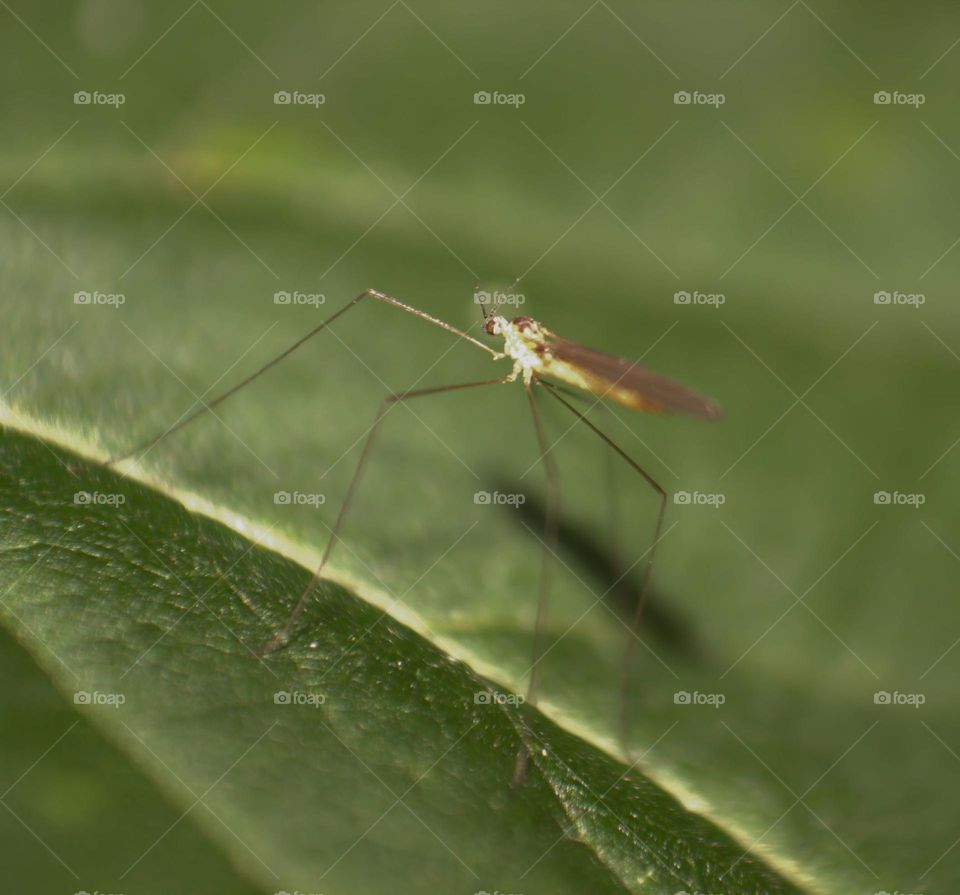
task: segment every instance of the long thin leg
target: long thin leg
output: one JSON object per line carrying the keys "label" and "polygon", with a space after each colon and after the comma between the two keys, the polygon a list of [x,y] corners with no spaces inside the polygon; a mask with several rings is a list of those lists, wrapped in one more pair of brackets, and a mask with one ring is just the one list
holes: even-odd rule
{"label": "long thin leg", "polygon": [[620,517],[620,496],[617,484],[617,470],[615,466],[615,456],[601,444],[603,451],[604,476],[607,494],[606,498],[608,515],[607,522],[608,526],[607,535],[610,546],[609,550],[611,561],[611,580],[618,583],[624,575],[625,566],[622,548]]}
{"label": "long thin leg", "polygon": [[[549,452],[544,427],[530,385],[525,383],[525,390],[533,418],[540,457],[546,469],[548,491],[545,511],[544,544],[539,582],[538,602],[533,635],[531,665],[526,698],[528,704],[535,705],[537,688],[539,680],[539,664],[543,655],[543,631],[549,592],[553,558],[557,545],[560,491],[559,473],[553,455]],[[515,787],[522,785],[525,778],[527,761],[529,753],[529,744],[525,739],[518,752],[512,782]]]}
{"label": "long thin leg", "polygon": [[638,472],[657,493],[660,501],[652,543],[647,553],[647,559],[630,628],[630,633],[624,655],[620,683],[620,698],[619,719],[621,743],[625,754],[629,756],[627,718],[629,671],[638,638],[638,632],[646,598],[657,545],[660,539],[667,503],[667,493],[662,486],[605,433],[559,394],[551,384],[539,379],[539,384],[545,386],[548,392],[583,422],[630,465],[634,470]]}
{"label": "long thin leg", "polygon": [[[608,518],[608,535],[610,542],[609,554],[611,558],[611,580],[615,582],[619,581],[625,568],[621,549],[620,532],[620,504],[614,464],[614,455],[602,444],[603,450],[603,460],[605,485],[607,492]],[[611,417],[616,418],[612,410],[602,401],[598,403],[593,395],[554,383],[548,383],[552,388],[570,398],[589,404],[587,412],[595,409],[603,411]]]}
{"label": "long thin leg", "polygon": [[513,372],[505,376],[494,379],[412,390],[388,396],[382,400],[373,423],[366,435],[358,462],[341,505],[320,563],[284,625],[262,649],[262,654],[266,655],[287,643],[298,619],[308,604],[320,579],[324,568],[335,546],[376,435],[390,406],[396,403],[418,397],[508,382],[513,378]]}
{"label": "long thin leg", "polygon": [[209,412],[283,360],[315,335],[325,329],[342,315],[368,297],[384,302],[412,314],[456,335],[488,352],[498,359],[501,355],[489,346],[442,320],[376,290],[368,289],[352,299],[341,308],[258,369],[230,388],[179,419],[176,423],[130,450],[107,461],[106,466],[112,466],[130,457],[139,455],[150,449],[167,436],[183,428],[204,414]]}

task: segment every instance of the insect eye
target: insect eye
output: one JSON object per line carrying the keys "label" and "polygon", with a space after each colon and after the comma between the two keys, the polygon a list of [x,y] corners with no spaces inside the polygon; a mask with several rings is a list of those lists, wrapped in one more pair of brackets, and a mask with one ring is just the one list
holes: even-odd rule
{"label": "insect eye", "polygon": [[491,335],[496,335],[497,326],[494,318],[489,318],[486,322],[484,327],[487,334],[493,336]]}

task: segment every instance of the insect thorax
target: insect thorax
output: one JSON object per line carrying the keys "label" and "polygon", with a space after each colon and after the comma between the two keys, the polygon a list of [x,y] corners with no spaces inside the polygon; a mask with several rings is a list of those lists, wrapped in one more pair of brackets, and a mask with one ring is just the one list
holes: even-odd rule
{"label": "insect thorax", "polygon": [[527,317],[519,317],[512,320],[499,316],[496,320],[497,331],[504,337],[504,353],[514,360],[516,372],[524,374],[524,379],[528,381],[533,372],[543,370],[545,360],[549,360],[549,353],[546,342],[546,332],[537,321]]}

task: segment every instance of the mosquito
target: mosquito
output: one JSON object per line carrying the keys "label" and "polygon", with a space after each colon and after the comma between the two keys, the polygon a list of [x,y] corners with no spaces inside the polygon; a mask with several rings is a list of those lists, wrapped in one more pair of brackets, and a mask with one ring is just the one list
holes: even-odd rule
{"label": "mosquito", "polygon": [[[629,674],[658,542],[661,537],[668,495],[665,489],[609,436],[564,397],[595,395],[595,403],[607,400],[635,410],[657,413],[675,411],[710,421],[720,417],[717,403],[632,361],[589,348],[559,336],[528,315],[510,318],[488,311],[486,303],[480,301],[484,334],[502,339],[502,350],[498,350],[443,320],[377,290],[367,289],[258,369],[211,400],[206,401],[161,432],[131,450],[108,461],[108,467],[141,454],[229,399],[367,298],[390,305],[434,325],[489,353],[494,361],[512,361],[511,371],[497,378],[407,390],[387,395],[381,402],[363,445],[319,564],[284,624],[260,650],[265,656],[287,645],[296,631],[297,624],[315,592],[337,542],[377,434],[388,410],[394,404],[432,395],[520,381],[528,400],[541,461],[545,468],[547,483],[542,560],[525,702],[535,705],[543,654],[543,629],[549,589],[550,560],[556,549],[560,491],[559,475],[533,392],[540,388],[564,407],[626,462],[657,493],[659,504],[652,539],[647,550],[635,605],[631,615],[619,686],[619,721],[621,745],[627,753],[627,715]],[[514,786],[523,783],[530,744],[525,740],[518,753],[513,776]]]}

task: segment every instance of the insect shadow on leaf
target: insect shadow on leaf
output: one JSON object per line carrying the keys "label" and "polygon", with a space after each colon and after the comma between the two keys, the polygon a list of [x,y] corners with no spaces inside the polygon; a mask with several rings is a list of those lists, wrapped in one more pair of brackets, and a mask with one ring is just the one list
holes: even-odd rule
{"label": "insect shadow on leaf", "polygon": [[[641,583],[638,570],[627,571],[617,549],[609,542],[567,514],[561,514],[557,531],[557,547],[559,555],[564,557],[595,586],[594,590],[625,624],[629,625]],[[670,606],[666,595],[652,587],[648,592],[643,624],[649,634],[676,656],[700,667],[710,662],[707,650],[690,621],[678,610]],[[546,503],[538,494],[519,482],[502,478],[493,479],[489,489],[507,493],[524,493],[526,499],[518,505],[500,505],[504,515],[531,534],[542,530],[546,515]]]}

